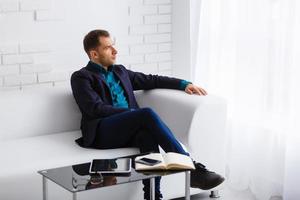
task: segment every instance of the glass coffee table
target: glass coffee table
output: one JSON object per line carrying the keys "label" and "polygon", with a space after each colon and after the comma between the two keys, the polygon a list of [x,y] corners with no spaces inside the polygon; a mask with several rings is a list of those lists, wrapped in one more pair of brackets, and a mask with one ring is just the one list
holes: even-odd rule
{"label": "glass coffee table", "polygon": [[73,200],[77,200],[77,193],[94,189],[99,189],[104,187],[108,187],[114,185],[129,183],[139,181],[146,179],[150,179],[150,196],[151,200],[155,200],[155,177],[162,176],[170,175],[178,173],[185,173],[185,199],[190,200],[190,170],[170,171],[146,171],[143,172],[134,170],[134,163],[130,174],[125,176],[116,176],[108,175],[102,176],[101,174],[93,175],[89,174],[90,163],[83,163],[70,166],[55,168],[38,171],[38,173],[42,175],[43,191],[43,200],[48,200],[48,180],[52,181],[73,194]]}

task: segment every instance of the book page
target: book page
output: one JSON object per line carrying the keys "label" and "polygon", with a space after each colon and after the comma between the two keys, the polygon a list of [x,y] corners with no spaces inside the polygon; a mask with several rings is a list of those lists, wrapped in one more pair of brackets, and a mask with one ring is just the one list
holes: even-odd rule
{"label": "book page", "polygon": [[167,167],[167,169],[195,169],[194,165],[191,158],[188,156],[182,154],[171,152],[164,154],[163,156],[165,163]]}
{"label": "book page", "polygon": [[138,160],[142,158],[148,158],[156,160],[160,160],[161,162],[161,163],[151,166],[139,163],[136,163],[135,161],[135,166],[136,170],[153,170],[162,169],[166,169],[166,166],[162,156],[160,153],[152,153],[150,154],[136,157],[135,160]]}

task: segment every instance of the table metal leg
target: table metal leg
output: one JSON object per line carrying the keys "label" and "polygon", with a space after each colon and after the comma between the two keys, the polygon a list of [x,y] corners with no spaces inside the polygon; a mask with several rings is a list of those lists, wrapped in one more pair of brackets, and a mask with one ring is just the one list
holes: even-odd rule
{"label": "table metal leg", "polygon": [[150,178],[150,200],[155,200],[155,178]]}
{"label": "table metal leg", "polygon": [[42,180],[43,192],[43,200],[47,200],[48,198],[48,187],[47,183],[48,185],[46,177],[42,176]]}
{"label": "table metal leg", "polygon": [[211,193],[209,197],[212,198],[219,198],[220,197],[218,191],[219,190],[214,190],[212,191],[211,192]]}
{"label": "table metal leg", "polygon": [[191,175],[190,171],[186,171],[185,174],[185,200],[190,200],[190,173]]}
{"label": "table metal leg", "polygon": [[75,192],[73,192],[73,200],[77,200],[77,193]]}

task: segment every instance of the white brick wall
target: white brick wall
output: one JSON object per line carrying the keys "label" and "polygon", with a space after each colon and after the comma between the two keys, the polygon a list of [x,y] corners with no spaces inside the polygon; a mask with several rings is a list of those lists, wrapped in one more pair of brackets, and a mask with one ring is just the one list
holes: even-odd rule
{"label": "white brick wall", "polygon": [[33,57],[30,55],[3,55],[2,58],[2,62],[4,65],[15,64],[32,63],[33,63]]}
{"label": "white brick wall", "polygon": [[20,70],[21,73],[24,74],[41,73],[51,72],[52,67],[48,64],[22,64]]}
{"label": "white brick wall", "polygon": [[51,1],[39,0],[21,0],[20,3],[20,10],[23,11],[28,11],[43,10],[47,10],[51,8]]}
{"label": "white brick wall", "polygon": [[18,74],[19,72],[19,65],[0,65],[0,76],[11,75]]}
{"label": "white brick wall", "polygon": [[148,54],[145,56],[145,60],[148,62],[152,62],[154,61],[158,62],[163,61],[170,61],[171,59],[171,53],[158,53],[154,54]]}
{"label": "white brick wall", "polygon": [[142,25],[144,20],[143,21],[143,17],[142,15],[138,16],[133,16],[131,15],[124,18],[124,20],[126,20],[129,24],[134,25]]}
{"label": "white brick wall", "polygon": [[171,0],[146,0],[144,1],[146,5],[153,4],[170,4],[171,2]]}
{"label": "white brick wall", "polygon": [[155,44],[149,44],[145,45],[139,45],[131,46],[130,51],[133,54],[148,53],[158,52],[157,51],[157,45]]}
{"label": "white brick wall", "polygon": [[135,64],[131,65],[131,70],[139,72],[141,72],[149,74],[153,74],[157,73],[158,69],[157,63],[147,63],[145,64]]}
{"label": "white brick wall", "polygon": [[171,23],[171,15],[155,15],[153,16],[145,16],[145,24],[152,24],[167,23]]}
{"label": "white brick wall", "polygon": [[172,43],[163,43],[159,44],[158,48],[159,52],[170,52],[172,47],[171,44]]}
{"label": "white brick wall", "polygon": [[118,56],[129,55],[129,49],[128,45],[117,45],[115,46],[118,52],[118,54],[117,52]]}
{"label": "white brick wall", "polygon": [[142,34],[153,33],[157,33],[157,25],[132,25],[134,26],[130,26],[130,34]]}
{"label": "white brick wall", "polygon": [[35,74],[30,74],[26,75],[12,75],[4,77],[4,86],[17,86],[21,85],[20,86],[24,84],[24,85],[27,84],[32,84],[37,83],[37,79]]}
{"label": "white brick wall", "polygon": [[128,0],[128,4],[131,6],[139,6],[143,4],[143,0]]}
{"label": "white brick wall", "polygon": [[122,36],[122,38],[117,38],[117,43],[120,45],[125,45],[138,44],[142,44],[143,42],[143,35],[140,35],[136,36],[138,35],[131,36],[133,35],[130,35],[126,36]]}
{"label": "white brick wall", "polygon": [[9,0],[1,2],[0,3],[0,12],[10,12],[19,11],[19,2],[17,1],[12,1],[14,0],[8,1]]}
{"label": "white brick wall", "polygon": [[142,55],[129,55],[127,56],[118,56],[117,61],[117,63],[122,64],[126,65],[124,66],[131,64],[136,64],[143,63],[144,59],[144,56]]}
{"label": "white brick wall", "polygon": [[161,33],[169,33],[173,30],[171,30],[172,28],[171,24],[159,24],[158,27],[158,32]]}
{"label": "white brick wall", "polygon": [[145,42],[148,43],[157,43],[170,42],[171,40],[171,34],[156,34],[154,35],[146,35],[145,38]]}
{"label": "white brick wall", "polygon": [[172,63],[170,62],[160,62],[158,67],[160,71],[166,71],[171,70],[172,66]]}
{"label": "white brick wall", "polygon": [[18,51],[18,46],[16,45],[10,44],[12,45],[2,45],[0,44],[1,45],[0,48],[0,54],[16,54]]}
{"label": "white brick wall", "polygon": [[144,15],[157,14],[157,10],[158,10],[157,6],[133,6],[135,7],[130,7],[130,15],[135,15],[139,16],[140,15]]}
{"label": "white brick wall", "polygon": [[159,14],[170,14],[171,12],[172,7],[169,5],[161,5],[157,8],[159,8]]}
{"label": "white brick wall", "polygon": [[28,43],[30,44],[26,43],[28,44],[20,44],[20,53],[34,53],[49,52],[50,50],[49,44],[45,43]]}
{"label": "white brick wall", "polygon": [[47,21],[58,20],[62,20],[64,18],[64,14],[60,12],[45,10],[37,10],[35,11],[35,15],[34,17],[36,21]]}
{"label": "white brick wall", "polygon": [[69,78],[69,73],[66,71],[62,71],[64,72],[58,72],[44,73],[38,74],[38,82],[41,83],[52,82],[67,81]]}
{"label": "white brick wall", "polygon": [[[99,6],[106,5],[106,9],[101,12],[95,12],[96,5],[88,4],[83,0],[78,0],[76,4],[71,0],[65,0],[57,2],[52,0],[5,0],[0,2],[0,14],[1,18],[0,25],[0,90],[15,89],[26,89],[34,87],[51,87],[63,84],[69,84],[70,74],[74,71],[84,67],[88,61],[82,46],[82,39],[87,32],[93,29],[106,29],[112,33],[116,38],[116,47],[118,51],[117,63],[121,63],[130,69],[146,73],[172,75],[172,40],[171,36],[172,20],[172,0],[135,0],[119,1],[117,8],[113,2],[102,0],[94,1]],[[67,4],[68,12],[62,10]],[[114,15],[111,15],[111,10],[114,10]]]}

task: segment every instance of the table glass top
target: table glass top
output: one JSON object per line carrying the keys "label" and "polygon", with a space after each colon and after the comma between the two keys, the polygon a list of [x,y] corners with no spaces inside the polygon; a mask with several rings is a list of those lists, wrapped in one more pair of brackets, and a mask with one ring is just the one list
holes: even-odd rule
{"label": "table glass top", "polygon": [[120,176],[110,175],[104,175],[98,174],[94,175],[89,173],[90,163],[85,163],[62,167],[50,169],[42,170],[37,173],[39,173],[46,178],[50,180],[71,192],[77,192],[89,190],[91,189],[105,187],[120,184],[133,182],[160,176],[170,175],[171,174],[183,172],[183,170],[179,171],[145,171],[141,172],[134,169],[134,161],[130,174]]}

